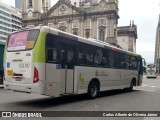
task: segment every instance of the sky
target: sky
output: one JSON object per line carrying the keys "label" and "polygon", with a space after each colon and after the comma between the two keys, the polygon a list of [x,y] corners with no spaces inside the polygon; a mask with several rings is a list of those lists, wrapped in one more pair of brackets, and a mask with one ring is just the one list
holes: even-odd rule
{"label": "sky", "polygon": [[[134,24],[138,25],[137,26],[138,40],[137,38],[136,45],[136,49],[137,53],[142,55],[142,57],[146,59],[147,63],[151,63],[154,62],[155,47],[156,33],[160,11],[160,0],[119,0],[119,14],[120,18],[118,21],[118,26],[129,26],[130,24],[130,20],[133,21],[134,19]],[[13,6],[15,6],[14,3],[15,0],[0,0]],[[58,0],[51,0],[53,6]],[[77,0],[73,0],[75,1]]]}

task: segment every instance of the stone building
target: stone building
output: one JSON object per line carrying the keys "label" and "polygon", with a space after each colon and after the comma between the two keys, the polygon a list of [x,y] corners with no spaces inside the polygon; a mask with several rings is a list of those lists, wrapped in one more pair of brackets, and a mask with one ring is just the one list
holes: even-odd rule
{"label": "stone building", "polygon": [[159,66],[159,73],[160,71],[160,16],[159,14],[159,19],[157,27],[156,36],[155,50],[155,60],[154,58],[155,65],[156,63],[158,68]]}
{"label": "stone building", "polygon": [[[54,5],[50,8],[50,0],[23,0],[22,6],[23,23],[23,27],[32,26],[45,25],[71,33],[77,35],[88,38],[92,38],[111,43],[112,44],[117,44],[117,26],[119,17],[118,12],[118,0],[73,0],[71,4],[71,0],[60,0]],[[43,5],[43,1],[47,3],[44,9]],[[76,2],[79,1],[78,3]]]}
{"label": "stone building", "polygon": [[137,27],[134,23],[134,20],[131,24],[131,21],[129,26],[126,26],[118,27],[118,34],[117,41],[119,46],[124,49],[132,52],[136,53],[136,46],[137,32]]}

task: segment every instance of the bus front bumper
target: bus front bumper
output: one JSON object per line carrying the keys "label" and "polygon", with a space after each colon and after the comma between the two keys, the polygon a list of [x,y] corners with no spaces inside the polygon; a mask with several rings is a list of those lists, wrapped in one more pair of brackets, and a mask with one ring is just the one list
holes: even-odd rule
{"label": "bus front bumper", "polygon": [[156,75],[146,75],[147,78],[156,78],[158,76]]}
{"label": "bus front bumper", "polygon": [[40,81],[37,83],[31,84],[27,84],[13,83],[5,81],[4,82],[4,89],[6,89],[15,91],[29,93],[33,93],[42,94],[42,96],[45,92],[44,89],[44,85],[42,81]]}

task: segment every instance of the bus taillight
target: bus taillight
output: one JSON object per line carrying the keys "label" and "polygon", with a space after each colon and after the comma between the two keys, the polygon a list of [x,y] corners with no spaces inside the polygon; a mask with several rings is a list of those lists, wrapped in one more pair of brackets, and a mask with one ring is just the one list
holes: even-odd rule
{"label": "bus taillight", "polygon": [[34,76],[33,83],[37,83],[39,80],[39,75],[38,71],[36,67],[34,67]]}

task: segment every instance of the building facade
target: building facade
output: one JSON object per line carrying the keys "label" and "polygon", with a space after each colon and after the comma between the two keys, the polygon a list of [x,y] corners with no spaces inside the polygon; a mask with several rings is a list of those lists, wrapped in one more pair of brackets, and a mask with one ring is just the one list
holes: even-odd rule
{"label": "building facade", "polygon": [[12,6],[6,4],[0,1],[0,44],[5,44],[5,43],[7,39],[9,34],[14,31],[20,29],[22,26],[22,16],[20,10]]}
{"label": "building facade", "polygon": [[160,16],[159,14],[159,19],[157,27],[156,36],[155,49],[155,57],[154,61],[158,68],[159,68],[159,73],[160,71]]}
{"label": "building facade", "polygon": [[118,36],[117,38],[118,44],[122,49],[136,53],[136,46],[137,32],[137,27],[134,23],[134,21],[131,23],[130,21],[130,26],[126,26],[118,27]]}
{"label": "building facade", "polygon": [[10,6],[8,6],[8,5],[3,3],[3,2],[0,1],[0,44],[5,44],[6,41],[10,32],[12,32],[12,26],[11,11]]}
{"label": "building facade", "polygon": [[21,10],[22,10],[22,0],[15,0],[15,7]]}
{"label": "building facade", "polygon": [[12,6],[11,7],[11,18],[12,22],[11,20],[12,24],[12,32],[15,31],[16,31],[22,28],[22,15],[21,10],[16,8]]}
{"label": "building facade", "polygon": [[98,39],[112,44],[117,44],[117,26],[119,17],[118,12],[118,0],[73,0],[72,2],[69,0],[60,0],[54,5],[49,9],[48,8],[50,7],[43,8],[43,0],[39,2],[38,1],[40,0],[23,0],[22,6],[23,23],[23,27],[32,26],[45,25],[71,33],[82,37]]}

